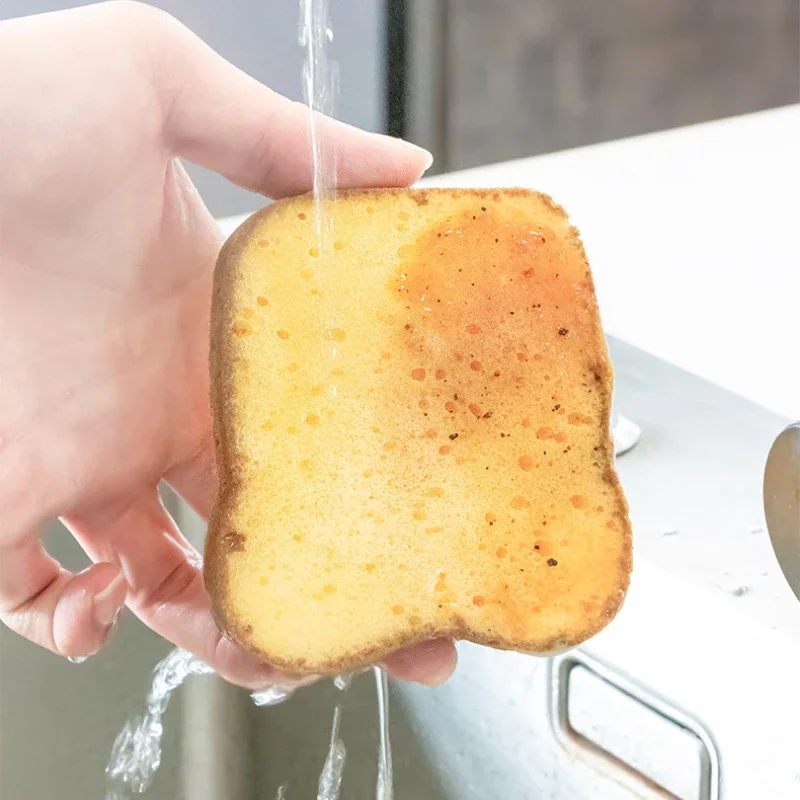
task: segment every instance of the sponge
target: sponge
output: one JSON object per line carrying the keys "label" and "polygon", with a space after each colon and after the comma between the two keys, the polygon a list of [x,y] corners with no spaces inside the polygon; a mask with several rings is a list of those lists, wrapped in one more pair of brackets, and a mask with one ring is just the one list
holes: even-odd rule
{"label": "sponge", "polygon": [[205,579],[220,627],[239,645],[291,673],[333,674],[375,663],[397,648],[442,635],[511,650],[549,654],[577,645],[603,629],[620,608],[630,581],[631,534],[627,505],[614,468],[609,419],[613,379],[589,266],[579,237],[563,210],[545,195],[525,190],[428,190],[346,190],[323,202],[323,235],[319,237],[313,198],[303,196],[271,204],[247,220],[224,245],[215,273],[211,344],[212,397],[220,488],[206,544]]}

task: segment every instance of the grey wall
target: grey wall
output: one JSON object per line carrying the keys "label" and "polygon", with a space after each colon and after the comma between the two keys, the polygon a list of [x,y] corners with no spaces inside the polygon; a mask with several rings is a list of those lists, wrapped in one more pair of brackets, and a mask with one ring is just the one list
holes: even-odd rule
{"label": "grey wall", "polygon": [[[800,3],[796,0],[497,0],[409,0],[420,7],[435,3],[443,12],[438,50],[444,83],[439,146],[434,153],[439,168],[451,170],[554,151],[796,103],[800,97]],[[430,75],[426,73],[411,89],[412,95]]]}
{"label": "grey wall", "polygon": [[[227,59],[272,88],[296,100],[302,100],[301,75],[303,53],[297,41],[300,0],[151,0],[150,4],[173,14]],[[328,56],[339,63],[341,89],[334,108],[336,117],[369,130],[383,131],[385,127],[384,73],[385,63],[384,0],[329,0],[334,39]],[[261,199],[233,186],[218,176],[192,165],[189,171],[215,217],[249,211],[264,205]],[[9,18],[92,4],[73,0],[0,0],[0,18]]]}

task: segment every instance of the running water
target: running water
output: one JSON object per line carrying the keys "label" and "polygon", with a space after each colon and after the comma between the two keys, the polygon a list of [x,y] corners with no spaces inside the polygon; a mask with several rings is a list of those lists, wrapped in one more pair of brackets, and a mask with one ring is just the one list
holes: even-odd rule
{"label": "running water", "polygon": [[339,800],[344,767],[346,756],[346,750],[339,734],[341,714],[341,706],[337,705],[334,712],[329,750],[319,778],[317,800]]}
{"label": "running water", "polygon": [[322,115],[333,116],[334,98],[338,90],[338,65],[329,61],[327,55],[327,44],[333,40],[333,33],[329,23],[328,0],[301,0],[301,10],[299,24],[299,42],[306,52],[303,70],[303,92],[305,101],[309,108],[309,133],[313,170],[313,194],[315,206],[315,223],[321,251],[326,246],[331,229],[330,220],[326,221],[323,211],[323,201],[336,189],[336,154],[333,142],[326,140]]}
{"label": "running water", "polygon": [[[105,800],[124,800],[131,794],[140,794],[148,790],[161,763],[162,752],[163,718],[173,694],[190,676],[209,675],[214,674],[213,669],[186,651],[175,648],[158,664],[153,672],[151,687],[147,697],[145,714],[128,721],[114,742],[106,771],[109,787]],[[291,690],[275,686],[250,695],[256,706],[273,706],[291,697]]]}
{"label": "running water", "polygon": [[175,649],[157,665],[153,673],[152,684],[146,700],[147,709],[144,715],[130,719],[115,740],[106,772],[110,786],[105,800],[122,800],[130,793],[141,794],[148,789],[161,763],[161,743],[163,732],[163,717],[173,693],[191,675],[205,675],[214,673],[212,669],[184,650]]}
{"label": "running water", "polygon": [[393,777],[391,748],[389,732],[389,699],[387,674],[378,667],[373,667],[378,699],[379,731],[379,748],[378,775],[376,789],[376,800],[393,800]]}

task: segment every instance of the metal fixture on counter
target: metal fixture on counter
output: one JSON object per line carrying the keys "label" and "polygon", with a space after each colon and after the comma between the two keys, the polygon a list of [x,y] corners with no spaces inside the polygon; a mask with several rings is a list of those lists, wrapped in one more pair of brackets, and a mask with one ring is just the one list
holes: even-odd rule
{"label": "metal fixture on counter", "polygon": [[794,594],[800,599],[800,422],[788,426],[779,434],[772,446],[765,466],[763,493],[765,515],[771,542],[781,569]]}
{"label": "metal fixture on counter", "polygon": [[614,441],[615,455],[617,457],[622,456],[634,448],[641,438],[641,428],[627,418],[612,411],[611,421],[612,437]]}

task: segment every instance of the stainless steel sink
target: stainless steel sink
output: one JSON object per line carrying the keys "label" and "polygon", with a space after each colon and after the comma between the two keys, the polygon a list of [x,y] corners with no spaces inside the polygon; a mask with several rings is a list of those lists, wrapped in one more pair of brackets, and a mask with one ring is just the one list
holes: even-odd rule
{"label": "stainless steel sink", "polygon": [[[391,723],[397,800],[623,800],[635,797],[743,800],[800,797],[800,767],[793,724],[800,718],[800,606],[783,580],[765,533],[761,499],[761,472],[772,440],[788,421],[623,344],[612,342],[619,409],[643,428],[641,443],[618,462],[634,520],[636,565],[632,590],[618,620],[584,649],[553,662],[462,644],[460,668],[451,683],[435,691],[398,683],[392,686]],[[212,678],[195,678],[180,691],[168,713],[163,767],[147,797],[175,800],[272,800],[284,783],[286,800],[313,798],[327,749],[334,705],[343,703],[342,736],[348,751],[342,800],[375,798],[378,741],[375,684],[366,674],[344,694],[328,683],[305,690],[281,706],[256,710],[246,694]],[[113,738],[128,716],[142,709],[149,671],[169,647],[133,619],[126,619],[106,652],[77,667],[3,632],[0,653],[0,796],[9,800],[84,800],[104,797],[103,770]],[[65,532],[55,526],[48,536],[54,554],[73,564],[83,563]],[[176,511],[183,528],[199,541],[203,526],[183,507]]]}

